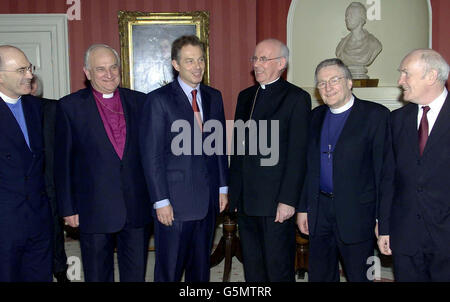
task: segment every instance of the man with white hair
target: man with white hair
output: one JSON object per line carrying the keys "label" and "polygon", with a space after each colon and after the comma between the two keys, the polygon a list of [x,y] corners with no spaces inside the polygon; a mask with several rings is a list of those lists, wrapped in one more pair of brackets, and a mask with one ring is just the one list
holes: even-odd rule
{"label": "man with white hair", "polygon": [[31,80],[33,76],[33,66],[21,50],[13,46],[3,45],[0,49],[0,197],[0,282],[52,282],[52,221],[49,201],[46,195],[45,190],[43,167],[44,161],[44,152],[42,128],[41,101],[30,95],[31,89]]}
{"label": "man with white hair", "polygon": [[450,176],[450,97],[445,85],[448,78],[449,66],[439,53],[430,49],[420,49],[410,52],[402,61],[399,69],[400,75],[398,83],[403,90],[403,100],[411,102],[402,108],[391,113],[391,130],[392,148],[388,149],[384,172],[381,203],[379,213],[379,232],[378,245],[381,252],[387,255],[393,254],[394,272],[396,281],[420,282],[439,281],[450,281]]}
{"label": "man with white hair", "polygon": [[118,87],[120,82],[120,62],[116,51],[107,45],[95,44],[86,51],[84,71],[91,87],[73,93],[61,99],[58,104],[56,117],[55,156],[55,181],[59,213],[68,225],[80,228],[80,239],[85,281],[114,282],[114,250],[116,240],[120,277],[120,281],[144,281],[148,251],[149,225],[151,221],[151,207],[141,164],[138,143],[138,121],[146,94]]}
{"label": "man with white hair", "polygon": [[[253,66],[255,78],[258,83],[240,92],[235,110],[235,122],[258,123],[256,131],[246,131],[244,139],[234,143],[235,149],[231,157],[229,194],[230,198],[230,211],[237,211],[237,215],[242,248],[245,279],[251,282],[295,282],[294,262],[295,252],[295,221],[293,217],[305,175],[308,125],[311,106],[310,94],[280,77],[288,65],[289,50],[281,41],[274,39],[267,39],[259,42],[250,61]],[[252,141],[266,138],[273,150],[278,147],[279,151],[273,164],[264,166],[264,159],[268,160],[266,152],[260,148],[253,155],[250,146]],[[273,131],[267,129],[278,124],[279,132],[272,135]],[[242,145],[246,154],[239,154],[239,149]],[[234,140],[237,140],[239,136],[235,127]],[[270,125],[265,129],[261,125],[266,122]]]}

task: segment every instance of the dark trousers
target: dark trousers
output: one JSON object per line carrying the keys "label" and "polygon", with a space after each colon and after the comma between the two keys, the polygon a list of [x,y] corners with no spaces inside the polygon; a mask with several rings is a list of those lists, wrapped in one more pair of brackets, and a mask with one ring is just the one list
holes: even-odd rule
{"label": "dark trousers", "polygon": [[154,227],[155,248],[156,252],[154,278],[154,282],[180,282],[184,271],[186,282],[208,282],[210,278],[210,258],[214,234],[216,216],[210,205],[207,215],[202,220],[188,221],[177,221],[175,216],[172,226],[166,226],[162,224],[155,217],[154,221],[155,229]]}
{"label": "dark trousers", "polygon": [[309,259],[308,278],[310,282],[340,282],[339,265],[339,256],[341,257],[345,273],[348,281],[353,282],[368,282],[367,273],[372,262],[367,263],[368,258],[374,255],[374,240],[370,240],[359,243],[351,244],[346,244],[340,240],[339,232],[336,222],[336,217],[333,199],[320,194],[316,230],[314,236],[310,236],[309,241]]}
{"label": "dark trousers", "polygon": [[21,225],[20,229],[11,229],[8,237],[3,236],[0,245],[0,282],[52,282],[52,260],[53,256],[52,249],[52,232],[50,225],[46,226],[42,225],[31,224],[29,225]]}
{"label": "dark trousers", "polygon": [[274,223],[275,217],[266,217],[248,216],[241,212],[238,212],[238,224],[239,234],[241,241],[245,280],[248,282],[295,282],[295,269],[294,265],[295,253],[295,227],[293,218],[281,223]]}
{"label": "dark trousers", "polygon": [[148,251],[149,235],[149,225],[141,228],[133,228],[127,225],[122,230],[116,233],[100,234],[80,233],[80,242],[85,281],[90,282],[114,282],[114,251],[115,245],[117,242],[117,253],[120,281],[123,282],[145,282],[145,277]]}
{"label": "dark trousers", "polygon": [[66,272],[68,266],[67,262],[67,258],[65,250],[64,227],[63,219],[57,216],[54,216],[54,230],[53,251],[54,255],[53,260],[53,273]]}

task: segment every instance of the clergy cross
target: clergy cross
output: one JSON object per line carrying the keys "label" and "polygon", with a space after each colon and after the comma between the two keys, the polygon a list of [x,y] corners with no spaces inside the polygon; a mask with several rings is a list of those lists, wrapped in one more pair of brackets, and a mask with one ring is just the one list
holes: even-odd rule
{"label": "clergy cross", "polygon": [[327,154],[328,154],[328,159],[332,158],[331,157],[331,154],[334,152],[331,150],[331,146],[332,145],[328,144],[328,151],[325,151],[322,153]]}

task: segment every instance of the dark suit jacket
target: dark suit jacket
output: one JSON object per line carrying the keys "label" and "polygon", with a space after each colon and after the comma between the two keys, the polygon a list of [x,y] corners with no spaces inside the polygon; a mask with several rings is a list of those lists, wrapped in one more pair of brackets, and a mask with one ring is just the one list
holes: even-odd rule
{"label": "dark suit jacket", "polygon": [[[200,89],[203,114],[203,123],[214,120],[221,123],[224,136],[216,142],[223,145],[218,147],[222,155],[212,154],[189,155],[194,153],[194,130],[200,135],[199,129],[194,119],[192,107],[177,80],[175,80],[169,84],[149,93],[143,112],[143,117],[141,129],[141,149],[143,165],[152,203],[168,198],[174,210],[174,219],[182,221],[199,220],[205,217],[211,201],[217,214],[219,207],[219,188],[227,185],[227,175],[228,165],[225,153],[226,144],[225,139],[225,121],[222,98],[220,91],[201,84]],[[172,124],[177,121],[183,121],[189,128],[184,133],[187,140],[192,139],[192,144],[186,148],[190,154],[175,155],[171,149],[172,141],[181,135],[178,128],[171,132]],[[211,133],[203,132],[203,140]]]}
{"label": "dark suit jacket", "polygon": [[[333,184],[335,197],[333,201],[335,206],[337,224],[341,241],[350,244],[365,241],[373,238],[376,220],[376,210],[379,199],[379,195],[385,138],[386,136],[389,118],[389,110],[381,105],[371,102],[360,100],[356,98],[353,106],[335,147],[333,158]],[[312,115],[307,158],[307,175],[297,212],[308,212],[308,226],[310,235],[314,236],[316,223],[318,215],[318,201],[320,190],[320,141],[323,122],[328,106],[322,105],[313,110]]]}
{"label": "dark suit jacket", "polygon": [[[229,194],[230,204],[230,212],[237,208],[241,209],[242,201],[244,206],[243,210],[249,216],[275,216],[277,208],[279,202],[295,207],[300,195],[305,174],[307,133],[311,103],[310,95],[300,88],[280,78],[278,81],[268,86],[266,92],[260,89],[258,93],[263,93],[262,99],[258,99],[252,118],[257,123],[264,120],[268,121],[267,142],[277,143],[276,137],[272,138],[270,121],[279,121],[278,141],[279,145],[279,160],[274,166],[262,166],[260,160],[269,158],[269,155],[262,155],[259,149],[256,155],[237,155],[237,146],[243,142],[237,140],[237,130],[236,126],[233,133],[234,149],[231,157]],[[241,120],[245,122],[249,120],[253,103],[259,84],[244,90],[239,94],[235,114],[235,122]],[[245,135],[245,145],[250,146],[249,135]]]}
{"label": "dark suit jacket", "polygon": [[44,146],[45,150],[44,161],[44,171],[46,187],[46,191],[49,198],[52,209],[52,214],[56,215],[57,212],[56,207],[56,201],[54,179],[54,151],[55,129],[55,123],[57,100],[47,99],[41,98],[43,111],[43,126]]}
{"label": "dark suit jacket", "polygon": [[22,240],[28,236],[30,231],[40,232],[47,231],[50,238],[52,221],[49,203],[45,190],[43,167],[44,159],[42,131],[41,101],[31,96],[22,96],[22,105],[28,132],[31,150],[27,145],[22,132],[12,113],[0,97],[0,236],[2,240],[14,238]]}
{"label": "dark suit jacket", "polygon": [[57,105],[55,148],[55,180],[59,214],[64,217],[79,214],[80,231],[87,233],[110,233],[120,231],[126,223],[134,227],[142,227],[151,221],[149,198],[145,183],[140,157],[138,141],[138,127],[145,95],[139,92],[123,88],[119,88],[121,100],[126,122],[126,141],[122,161],[118,156],[107,135],[91,89],[87,88],[71,94],[61,99]]}
{"label": "dark suit jacket", "polygon": [[447,255],[450,254],[450,93],[447,97],[429,136],[422,156],[419,155],[417,121],[418,105],[411,103],[391,113],[392,137],[392,147],[388,153],[383,180],[383,196],[380,208],[379,226],[381,235],[390,235],[390,243],[393,253],[399,253],[413,255],[421,248],[419,239],[427,231],[434,242],[436,251]]}

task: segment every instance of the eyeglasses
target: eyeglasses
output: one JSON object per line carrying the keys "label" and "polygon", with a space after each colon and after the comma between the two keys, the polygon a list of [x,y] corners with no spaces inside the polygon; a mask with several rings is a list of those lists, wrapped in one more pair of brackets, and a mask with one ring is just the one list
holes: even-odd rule
{"label": "eyeglasses", "polygon": [[259,62],[264,63],[268,62],[268,61],[282,58],[284,56],[281,56],[273,58],[268,58],[264,56],[257,58],[259,57],[254,56],[250,58],[250,62],[254,64],[255,63],[259,61]]}
{"label": "eyeglasses", "polygon": [[32,74],[34,73],[36,68],[31,63],[29,66],[20,68],[15,70],[8,70],[0,69],[0,71],[9,72],[15,72],[21,74],[19,75],[24,75],[28,72],[32,73]]}
{"label": "eyeglasses", "polygon": [[331,86],[336,86],[343,77],[344,79],[344,76],[340,76],[342,77],[334,77],[330,79],[327,81],[321,81],[317,83],[317,88],[319,89],[323,89],[325,88],[327,84]]}

